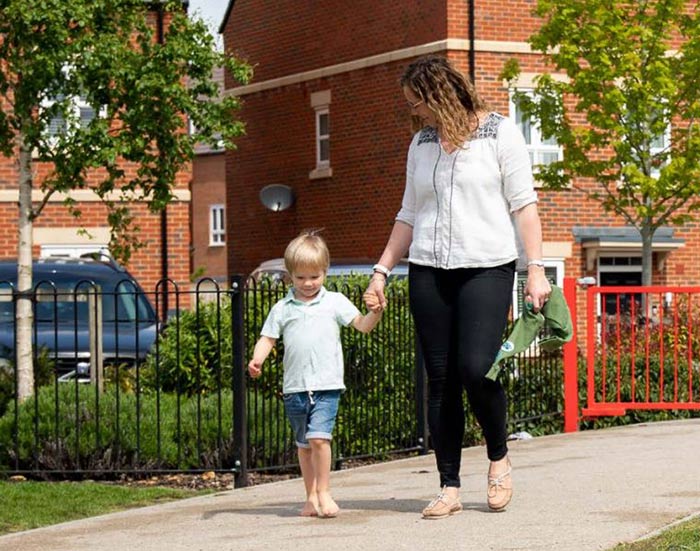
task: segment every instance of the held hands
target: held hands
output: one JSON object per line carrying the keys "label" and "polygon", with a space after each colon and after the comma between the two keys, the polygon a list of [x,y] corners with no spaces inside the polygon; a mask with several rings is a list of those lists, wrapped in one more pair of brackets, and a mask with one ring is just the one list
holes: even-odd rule
{"label": "held hands", "polygon": [[249,373],[252,378],[256,378],[260,376],[262,372],[262,362],[252,358],[248,365],[248,369]]}
{"label": "held hands", "polygon": [[527,281],[524,290],[524,294],[526,303],[531,303],[534,311],[538,312],[548,300],[551,293],[551,286],[546,277],[544,269],[539,267],[533,267],[528,270]]}
{"label": "held hands", "polygon": [[380,274],[376,274],[371,277],[370,282],[363,296],[364,302],[368,310],[377,313],[382,311],[388,305],[384,294],[384,290],[386,282],[386,278]]}

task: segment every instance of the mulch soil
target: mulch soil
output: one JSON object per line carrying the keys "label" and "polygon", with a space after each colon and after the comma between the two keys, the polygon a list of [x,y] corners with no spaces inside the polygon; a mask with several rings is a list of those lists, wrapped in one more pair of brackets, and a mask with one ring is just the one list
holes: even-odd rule
{"label": "mulch soil", "polygon": [[[106,484],[114,484],[137,487],[163,487],[190,490],[202,490],[221,491],[234,489],[234,475],[230,473],[224,473],[212,471],[193,474],[176,473],[172,474],[155,474],[148,476],[139,476],[123,475],[113,480],[97,479],[91,479]],[[254,472],[248,473],[248,485],[251,486],[301,477],[297,469],[289,472],[266,473]],[[378,459],[369,458],[363,459],[344,460],[341,470],[382,462]],[[9,481],[20,482],[28,479],[23,475],[9,477]],[[393,458],[395,459],[404,455],[402,454]]]}

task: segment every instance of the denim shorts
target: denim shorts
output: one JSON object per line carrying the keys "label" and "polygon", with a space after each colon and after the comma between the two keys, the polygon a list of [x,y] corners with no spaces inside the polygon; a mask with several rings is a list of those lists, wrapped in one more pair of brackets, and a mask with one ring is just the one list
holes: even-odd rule
{"label": "denim shorts", "polygon": [[331,440],[337,414],[341,390],[321,390],[319,391],[309,391],[287,394],[283,396],[285,410],[295,436],[296,445],[301,448],[310,448],[309,439],[322,439]]}

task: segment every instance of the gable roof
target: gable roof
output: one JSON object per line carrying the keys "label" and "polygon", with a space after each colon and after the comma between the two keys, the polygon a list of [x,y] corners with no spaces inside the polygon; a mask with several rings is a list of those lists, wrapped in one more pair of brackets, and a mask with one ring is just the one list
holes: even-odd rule
{"label": "gable roof", "polygon": [[224,15],[218,31],[221,34],[223,34],[225,26],[226,26],[230,13],[232,10],[235,3],[235,0],[229,0],[229,2]]}

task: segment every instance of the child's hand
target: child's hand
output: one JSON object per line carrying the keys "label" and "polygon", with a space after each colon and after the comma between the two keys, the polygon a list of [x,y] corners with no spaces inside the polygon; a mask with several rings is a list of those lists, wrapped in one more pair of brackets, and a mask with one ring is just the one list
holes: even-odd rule
{"label": "child's hand", "polygon": [[262,362],[254,359],[249,362],[248,367],[249,374],[252,378],[256,378],[260,376],[262,372]]}
{"label": "child's hand", "polygon": [[374,312],[380,312],[383,308],[380,302],[379,298],[376,293],[367,291],[363,295],[363,300],[368,310]]}

